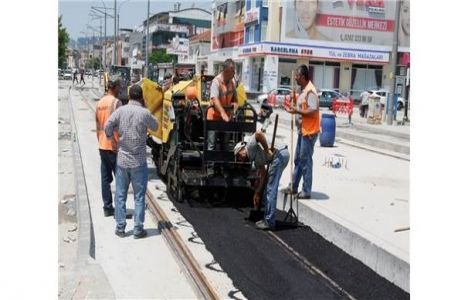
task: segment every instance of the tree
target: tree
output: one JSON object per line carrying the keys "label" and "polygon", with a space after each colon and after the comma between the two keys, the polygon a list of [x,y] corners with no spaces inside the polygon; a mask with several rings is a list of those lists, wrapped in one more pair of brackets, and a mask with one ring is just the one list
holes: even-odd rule
{"label": "tree", "polygon": [[101,63],[100,58],[96,57],[91,57],[87,62],[85,67],[87,68],[85,69],[100,69],[101,67]]}
{"label": "tree", "polygon": [[66,51],[69,40],[69,36],[65,28],[62,27],[62,17],[61,15],[58,19],[58,65],[60,68],[64,67],[67,58],[66,55]]}
{"label": "tree", "polygon": [[160,63],[177,62],[177,57],[176,55],[168,54],[166,53],[166,49],[156,49],[149,57],[149,63],[156,64],[156,63]]}

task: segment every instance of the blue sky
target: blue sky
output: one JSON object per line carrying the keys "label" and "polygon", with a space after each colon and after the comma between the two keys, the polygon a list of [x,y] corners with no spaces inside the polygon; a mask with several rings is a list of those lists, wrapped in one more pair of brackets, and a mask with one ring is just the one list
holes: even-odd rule
{"label": "blue sky", "polygon": [[[58,14],[62,16],[62,24],[67,30],[71,38],[75,39],[86,35],[80,32],[87,32],[89,36],[93,36],[93,31],[87,28],[87,24],[99,30],[100,20],[93,20],[89,15],[92,6],[97,7],[104,7],[102,1],[78,1],[60,0],[58,3]],[[147,16],[147,0],[134,0],[122,1],[117,1],[117,9],[120,5],[120,28],[128,28],[132,29],[136,26],[140,26]],[[193,6],[209,10],[211,6],[211,1],[190,0],[168,1],[162,1],[152,0],[150,3],[150,15],[162,11],[173,10],[175,2],[181,2],[181,9],[192,7]],[[108,18],[107,23],[107,35],[111,37],[114,33],[114,23],[113,19]],[[108,13],[114,15],[114,1],[104,1],[105,6],[109,8]],[[102,30],[104,35],[104,23],[102,20]],[[99,37],[99,31],[94,34]]]}

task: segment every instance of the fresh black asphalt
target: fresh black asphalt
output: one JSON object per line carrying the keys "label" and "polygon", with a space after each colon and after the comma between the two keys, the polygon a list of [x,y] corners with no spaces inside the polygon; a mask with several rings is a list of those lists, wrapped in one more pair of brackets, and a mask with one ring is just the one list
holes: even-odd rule
{"label": "fresh black asphalt", "polygon": [[[188,199],[182,203],[174,202],[177,209],[193,227],[215,259],[232,280],[234,285],[249,299],[346,299],[345,295],[333,287],[323,278],[308,271],[305,267],[289,254],[267,233],[254,228],[254,223],[248,219],[251,210],[252,194],[242,190],[229,189],[226,200],[216,199],[214,190],[207,191],[196,200]],[[323,272],[356,299],[409,299],[410,295],[378,275],[359,261],[351,257],[307,227],[292,227],[278,221],[284,219],[284,213],[277,211],[277,228],[274,232],[291,247]]]}

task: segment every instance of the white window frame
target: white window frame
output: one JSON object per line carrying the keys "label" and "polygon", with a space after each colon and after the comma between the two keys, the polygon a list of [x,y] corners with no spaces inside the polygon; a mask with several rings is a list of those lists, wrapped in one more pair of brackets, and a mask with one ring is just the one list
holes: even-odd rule
{"label": "white window frame", "polygon": [[261,40],[262,42],[268,39],[265,37],[267,36],[267,32],[268,22],[266,21],[262,21],[261,24]]}
{"label": "white window frame", "polygon": [[249,44],[254,43],[255,41],[255,25],[251,25],[253,26],[249,26]]}
{"label": "white window frame", "polygon": [[262,0],[262,7],[268,7],[268,0]]}
{"label": "white window frame", "polygon": [[250,3],[250,10],[254,9],[256,6],[255,7],[256,3],[256,0],[251,0]]}

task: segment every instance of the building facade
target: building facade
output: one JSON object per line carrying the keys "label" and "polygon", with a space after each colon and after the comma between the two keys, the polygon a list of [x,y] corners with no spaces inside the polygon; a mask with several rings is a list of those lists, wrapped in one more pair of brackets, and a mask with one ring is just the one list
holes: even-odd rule
{"label": "building facade", "polygon": [[[318,88],[328,88],[351,93],[356,98],[362,90],[370,88],[390,88],[390,63],[394,26],[399,26],[398,40],[399,44],[399,63],[409,67],[409,6],[407,1],[402,1],[399,24],[395,23],[396,1],[328,1],[314,0],[310,1],[290,0],[245,0],[244,5],[245,10],[243,20],[244,31],[242,44],[238,46],[236,35],[224,33],[233,31],[232,27],[239,23],[235,11],[240,6],[228,1],[214,1],[213,10],[213,25],[212,56],[218,58],[232,58],[241,65],[238,70],[247,91],[254,94],[268,91],[279,86],[290,86],[292,82],[292,72],[298,65],[305,64],[309,66],[310,77]],[[222,31],[224,24],[234,24],[227,30]],[[217,71],[215,61],[211,70]]]}
{"label": "building facade", "polygon": [[[158,13],[150,17],[149,22],[149,54],[158,49],[165,49],[168,54],[176,54],[181,62],[188,60],[189,51],[188,46],[188,38],[208,30],[211,28],[211,12],[200,8],[193,8],[181,9],[179,4],[174,6],[174,11],[170,11]],[[146,19],[143,24],[134,30],[129,37],[129,48],[130,52],[129,59],[129,63],[132,68],[138,68],[142,69],[145,63],[146,53]],[[161,80],[166,71],[171,71],[174,67],[166,63],[152,66],[153,70],[157,75],[156,80]],[[172,65],[177,62],[173,61]]]}

